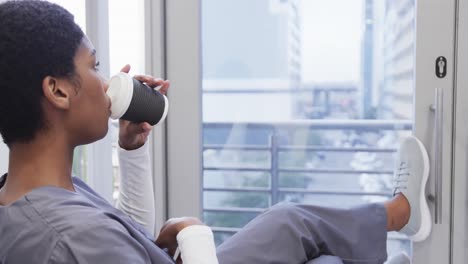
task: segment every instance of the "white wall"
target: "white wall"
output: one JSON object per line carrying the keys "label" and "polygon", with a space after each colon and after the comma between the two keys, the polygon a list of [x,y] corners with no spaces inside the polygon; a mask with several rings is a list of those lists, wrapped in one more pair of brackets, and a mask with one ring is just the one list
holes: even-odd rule
{"label": "white wall", "polygon": [[4,144],[0,142],[0,176],[7,172],[8,160],[8,148]]}

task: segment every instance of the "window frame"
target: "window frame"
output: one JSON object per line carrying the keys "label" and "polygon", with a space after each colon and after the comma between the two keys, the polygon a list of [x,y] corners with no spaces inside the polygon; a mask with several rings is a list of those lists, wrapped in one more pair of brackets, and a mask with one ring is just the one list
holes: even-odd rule
{"label": "window frame", "polygon": [[[200,10],[201,0],[192,1],[188,3],[182,0],[170,0],[166,6],[167,76],[175,87],[170,93],[170,98],[173,103],[168,120],[167,132],[168,186],[168,207],[169,216],[192,215],[200,217],[202,210],[202,141],[201,59],[201,20]],[[442,165],[442,216],[442,224],[433,225],[432,235],[429,239],[421,243],[414,244],[413,249],[414,263],[449,263],[451,253],[452,201],[451,195],[452,185],[452,131],[454,75],[453,69],[449,69],[446,78],[442,79],[437,78],[434,73],[434,63],[437,56],[444,55],[450,63],[454,60],[455,0],[419,0],[416,4],[417,27],[416,36],[414,128],[413,134],[423,141],[431,156],[434,152],[433,135],[434,116],[430,107],[434,102],[435,88],[442,87],[445,91],[443,102],[444,112],[442,147],[443,156]],[[433,174],[431,172],[428,188],[429,194],[434,194]],[[431,212],[434,217],[434,205],[430,202]]]}
{"label": "window frame", "polygon": [[[146,58],[144,71],[148,74],[166,79],[165,58],[165,25],[164,21],[165,17],[165,0],[144,0],[144,9],[145,41],[144,45]],[[159,230],[167,219],[167,198],[166,145],[166,121],[154,127],[149,139],[154,195],[156,217],[155,226],[155,230]],[[113,183],[112,162],[112,140],[109,132],[105,138],[97,142],[87,146],[87,165],[90,185],[100,194],[104,196],[107,200],[112,202]],[[100,70],[103,76],[110,77],[109,31],[108,6],[108,0],[100,1],[86,0],[86,15],[87,35],[96,47],[101,65]],[[110,120],[109,127],[111,127]]]}
{"label": "window frame", "polygon": [[186,1],[182,0],[170,0],[165,3],[166,17],[166,75],[173,87],[169,92],[169,98],[171,103],[170,112],[167,119],[167,163],[168,177],[167,181],[168,203],[168,217],[177,217],[187,215],[202,218],[202,144],[201,85],[202,81],[201,54],[201,0]]}

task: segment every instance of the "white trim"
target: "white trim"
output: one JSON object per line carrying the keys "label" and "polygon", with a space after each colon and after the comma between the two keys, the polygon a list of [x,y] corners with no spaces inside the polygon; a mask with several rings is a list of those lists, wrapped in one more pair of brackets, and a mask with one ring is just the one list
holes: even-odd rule
{"label": "white trim", "polygon": [[171,0],[166,2],[166,36],[167,76],[171,83],[172,89],[169,90],[169,99],[171,103],[171,108],[167,119],[168,143],[168,216],[173,217],[188,215],[201,218],[202,208],[201,190],[202,180],[202,131],[201,98],[201,23],[200,13],[201,5],[201,0],[187,1],[183,0]]}

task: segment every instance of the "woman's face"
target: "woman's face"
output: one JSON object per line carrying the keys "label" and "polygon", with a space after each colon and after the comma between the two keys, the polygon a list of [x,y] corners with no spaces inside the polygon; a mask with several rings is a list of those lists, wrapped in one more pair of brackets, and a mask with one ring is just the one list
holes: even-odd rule
{"label": "woman's face", "polygon": [[97,69],[96,52],[90,41],[85,36],[74,57],[76,75],[79,82],[79,86],[75,88],[75,93],[71,96],[70,103],[70,107],[67,120],[67,126],[75,144],[78,145],[91,143],[102,138],[107,134],[111,103],[110,98],[105,94],[108,88],[108,84],[100,74]]}

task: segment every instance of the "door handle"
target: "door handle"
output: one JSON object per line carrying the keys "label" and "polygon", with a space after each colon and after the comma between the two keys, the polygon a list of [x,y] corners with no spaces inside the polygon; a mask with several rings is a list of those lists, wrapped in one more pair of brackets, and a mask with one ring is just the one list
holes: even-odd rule
{"label": "door handle", "polygon": [[442,147],[443,135],[443,89],[439,87],[435,89],[435,103],[431,105],[431,109],[434,113],[434,139],[433,161],[435,186],[434,201],[434,214],[435,224],[442,224],[442,177],[443,169],[442,165],[443,161],[443,151]]}

